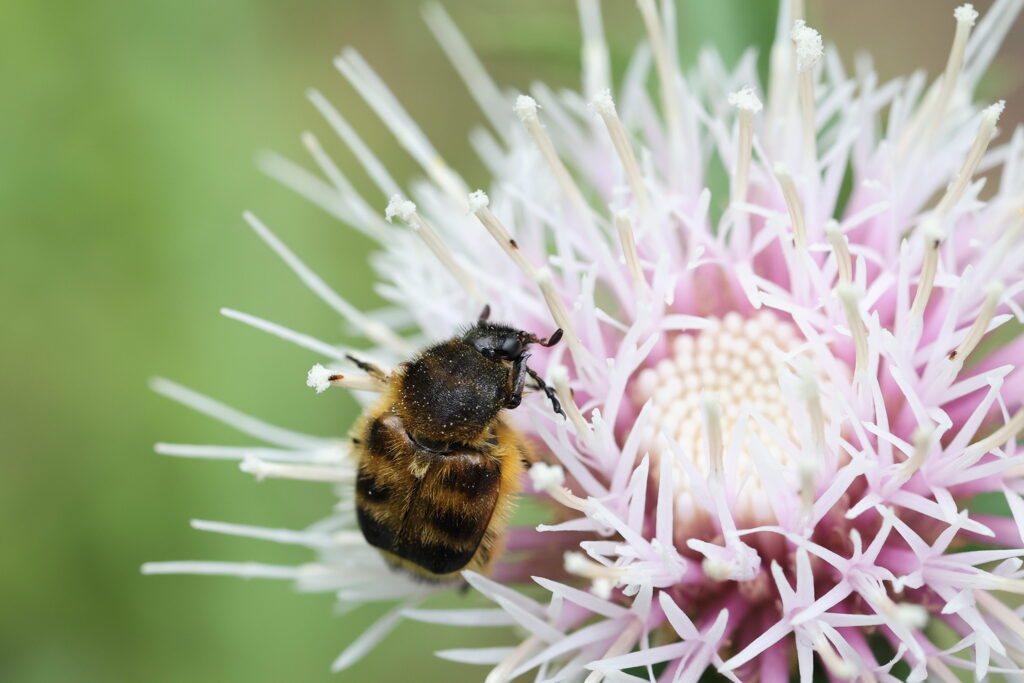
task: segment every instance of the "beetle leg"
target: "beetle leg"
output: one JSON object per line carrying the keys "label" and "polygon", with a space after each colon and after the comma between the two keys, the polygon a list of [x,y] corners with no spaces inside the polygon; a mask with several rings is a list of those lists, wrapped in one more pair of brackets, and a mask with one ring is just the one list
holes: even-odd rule
{"label": "beetle leg", "polygon": [[379,366],[359,359],[350,354],[346,354],[346,358],[355,365],[375,379],[385,383],[388,375]]}
{"label": "beetle leg", "polygon": [[551,402],[554,410],[557,414],[567,417],[561,406],[554,389],[545,383],[543,379],[532,369],[527,367],[526,370],[537,385],[537,388],[543,390]]}
{"label": "beetle leg", "polygon": [[511,408],[517,407],[521,402],[527,375],[530,371],[526,364],[526,361],[530,354],[524,354],[512,362],[512,366],[510,374],[510,394],[506,401],[506,407]]}

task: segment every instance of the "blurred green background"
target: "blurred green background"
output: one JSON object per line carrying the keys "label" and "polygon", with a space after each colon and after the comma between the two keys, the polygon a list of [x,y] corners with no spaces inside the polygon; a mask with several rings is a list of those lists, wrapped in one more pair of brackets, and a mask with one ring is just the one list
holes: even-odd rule
{"label": "blurred green background", "polygon": [[[197,532],[187,526],[191,517],[298,529],[327,514],[333,501],[328,487],[275,480],[257,484],[230,462],[189,461],[152,454],[154,441],[245,444],[246,438],[147,391],[147,378],[158,373],[286,427],[327,435],[345,432],[356,405],[340,392],[317,397],[302,384],[313,355],[218,316],[220,305],[233,307],[342,343],[336,320],[242,224],[241,210],[252,209],[337,289],[359,307],[375,306],[366,259],[370,243],[257,172],[255,151],[271,147],[309,166],[297,135],[313,129],[346,169],[352,163],[302,96],[308,86],[320,88],[362,133],[401,182],[418,171],[330,64],[345,44],[356,46],[392,87],[444,155],[474,186],[487,184],[465,138],[470,127],[483,121],[419,19],[419,2],[370,0],[117,2],[55,3],[7,0],[0,32],[6,87],[0,113],[0,226],[0,289],[4,301],[1,427],[6,452],[0,482],[0,513],[5,522],[0,567],[0,681],[219,681],[408,680],[410,662],[418,680],[477,680],[484,671],[434,660],[432,649],[500,643],[502,634],[403,624],[384,646],[392,656],[371,656],[338,678],[327,673],[332,658],[375,617],[369,610],[334,617],[331,595],[296,595],[288,583],[203,577],[142,577],[137,567],[148,560],[213,559],[298,563],[311,559],[305,550]],[[444,1],[500,84],[523,89],[536,78],[557,86],[577,86],[579,41],[575,5],[570,0]],[[929,0],[901,3],[899,15],[880,25],[872,9],[889,6],[878,0],[867,3],[810,3],[810,18],[849,55],[860,46],[881,49],[883,76],[921,65],[938,72],[952,32],[952,19]],[[769,44],[775,3],[758,0],[681,2],[684,57],[691,60],[698,42],[714,39],[732,60],[746,44]],[[643,29],[632,2],[604,3],[615,69],[620,72]],[[1007,52],[997,66],[994,91],[1011,94],[1010,117],[1020,120],[1020,53]],[[356,170],[351,177],[381,211],[386,202]]]}

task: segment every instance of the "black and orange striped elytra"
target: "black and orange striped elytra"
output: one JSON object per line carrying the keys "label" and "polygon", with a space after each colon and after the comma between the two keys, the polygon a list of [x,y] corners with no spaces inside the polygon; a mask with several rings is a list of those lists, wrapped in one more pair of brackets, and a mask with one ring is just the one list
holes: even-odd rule
{"label": "black and orange striped elytra", "polygon": [[556,412],[563,413],[554,393],[526,363],[530,344],[552,346],[562,337],[559,329],[547,340],[506,325],[489,323],[487,307],[476,324],[461,335],[429,347],[388,375],[374,367],[359,363],[387,385],[381,400],[363,415],[352,434],[358,461],[356,508],[359,525],[367,541],[381,551],[388,563],[428,580],[443,581],[456,578],[463,569],[485,572],[500,548],[501,538],[529,449],[522,435],[502,419],[502,411],[519,406],[527,380],[547,394]]}

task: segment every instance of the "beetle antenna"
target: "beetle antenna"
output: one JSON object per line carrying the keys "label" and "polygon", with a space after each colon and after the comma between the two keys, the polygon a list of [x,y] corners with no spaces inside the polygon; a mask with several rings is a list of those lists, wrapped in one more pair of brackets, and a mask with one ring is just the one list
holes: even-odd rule
{"label": "beetle antenna", "polygon": [[485,304],[485,305],[478,318],[478,323],[483,323],[487,321],[490,317],[491,309],[489,304]]}
{"label": "beetle antenna", "polygon": [[540,339],[534,338],[538,344],[544,347],[551,347],[557,344],[561,339],[563,335],[563,331],[560,327],[552,334],[550,338],[544,339]]}

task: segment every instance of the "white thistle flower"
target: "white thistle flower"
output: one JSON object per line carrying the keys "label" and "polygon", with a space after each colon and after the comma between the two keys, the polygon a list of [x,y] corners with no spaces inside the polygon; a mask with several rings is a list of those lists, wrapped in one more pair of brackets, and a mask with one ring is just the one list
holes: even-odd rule
{"label": "white thistle flower", "polygon": [[[208,562],[147,564],[148,573],[191,572],[294,579],[303,589],[335,591],[343,602],[400,601],[338,657],[334,669],[344,668],[372,649],[401,618],[472,627],[518,624],[530,635],[507,649],[444,649],[439,657],[491,667],[490,683],[537,670],[539,679],[639,680],[624,671],[665,665],[659,680],[695,680],[709,666],[733,680],[810,680],[817,666],[839,679],[889,680],[898,660],[909,665],[909,680],[958,680],[952,669],[1024,675],[1024,621],[998,594],[1024,592],[1024,457],[1015,440],[1024,426],[1024,339],[1018,336],[985,357],[975,352],[983,337],[1013,318],[1024,319],[1024,132],[992,148],[1003,103],[979,109],[970,96],[1023,2],[996,0],[983,20],[969,4],[958,9],[948,68],[930,88],[917,76],[880,85],[869,67],[850,78],[817,32],[782,9],[767,87],[760,86],[752,58],[730,72],[712,51],[688,74],[676,66],[674,32],[666,30],[653,0],[637,1],[649,34],[622,82],[612,88],[596,0],[580,0],[585,46],[583,93],[505,95],[490,81],[449,18],[433,5],[427,19],[494,128],[473,133],[473,142],[495,179],[489,193],[467,187],[359,54],[346,49],[335,64],[421,166],[427,178],[402,189],[335,109],[315,90],[309,98],[352,151],[381,194],[363,199],[309,134],[304,139],[323,178],[275,157],[266,170],[378,243],[380,290],[420,334],[406,340],[332,291],[252,215],[247,222],[321,300],[367,337],[368,355],[384,365],[401,362],[424,340],[446,338],[486,304],[525,329],[563,328],[565,343],[534,356],[566,408],[567,421],[532,399],[508,416],[538,443],[547,461],[531,469],[532,494],[556,506],[559,523],[509,531],[510,557],[498,561],[490,578],[467,572],[465,580],[499,607],[492,610],[425,610],[417,604],[438,590],[391,572],[358,532],[352,511],[354,464],[344,441],[313,438],[266,424],[162,379],[153,388],[268,443],[260,448],[158,444],[161,454],[239,459],[245,473],[339,483],[337,512],[321,523],[299,532],[196,521],[196,528],[309,546],[318,560],[299,567]],[[302,346],[328,362],[352,365],[344,350],[247,314],[223,313]],[[346,386],[367,403],[381,385],[371,376],[317,366],[308,373],[310,387]],[[717,156],[731,173],[727,208],[714,220],[706,169]],[[971,499],[985,492],[1005,496],[1012,519],[969,512]],[[933,641],[933,623],[962,638],[947,649]],[[531,580],[546,592],[539,602],[512,587]],[[660,103],[646,95],[652,63],[660,82]],[[1001,169],[998,187],[984,188],[979,173]],[[887,643],[893,658],[878,660],[876,644]],[[852,178],[848,202],[840,188]]]}

